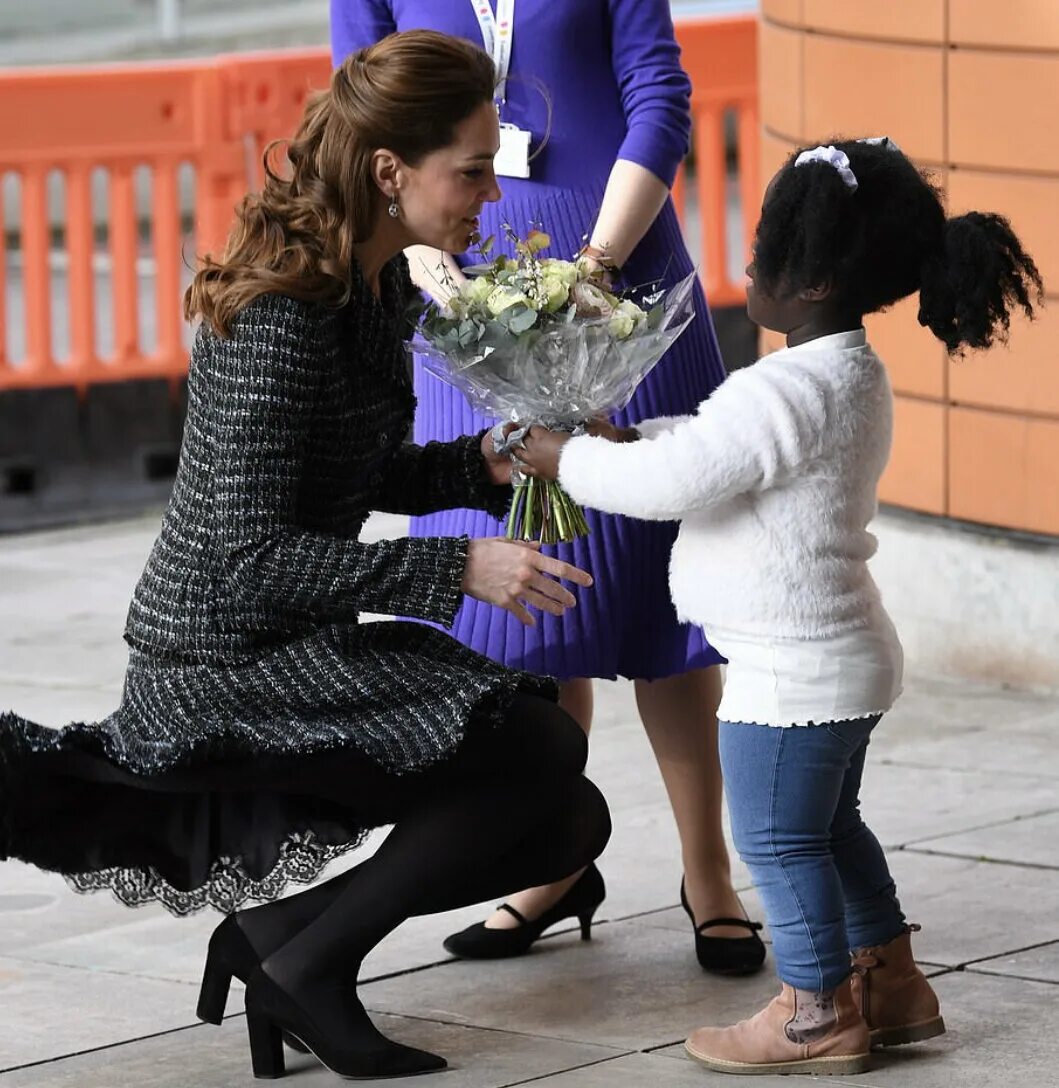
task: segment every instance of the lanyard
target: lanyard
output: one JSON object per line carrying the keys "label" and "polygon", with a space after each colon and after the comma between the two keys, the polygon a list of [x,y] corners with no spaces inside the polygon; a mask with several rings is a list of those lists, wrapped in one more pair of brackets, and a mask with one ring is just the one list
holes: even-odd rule
{"label": "lanyard", "polygon": [[515,0],[497,0],[497,12],[495,18],[489,0],[471,0],[481,31],[486,51],[490,53],[497,70],[498,81],[495,94],[498,101],[502,102],[506,100],[506,84],[510,68],[513,34],[513,23]]}

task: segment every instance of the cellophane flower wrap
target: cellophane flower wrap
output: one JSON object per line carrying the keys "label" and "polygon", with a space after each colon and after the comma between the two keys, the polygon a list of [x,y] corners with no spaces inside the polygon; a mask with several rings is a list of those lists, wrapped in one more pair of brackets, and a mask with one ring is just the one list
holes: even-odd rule
{"label": "cellophane flower wrap", "polygon": [[[478,411],[491,417],[574,432],[593,419],[611,415],[626,407],[640,383],[692,320],[694,272],[667,291],[613,293],[584,260],[563,260],[540,257],[551,241],[546,234],[535,229],[524,240],[510,233],[517,257],[502,256],[464,270],[471,278],[459,286],[447,284],[454,293],[446,304],[428,304],[409,347],[436,377],[461,391]],[[549,542],[570,541],[589,532],[583,513],[558,484],[513,473],[514,497],[506,528],[508,538]],[[485,258],[492,252],[492,238],[478,248]]]}

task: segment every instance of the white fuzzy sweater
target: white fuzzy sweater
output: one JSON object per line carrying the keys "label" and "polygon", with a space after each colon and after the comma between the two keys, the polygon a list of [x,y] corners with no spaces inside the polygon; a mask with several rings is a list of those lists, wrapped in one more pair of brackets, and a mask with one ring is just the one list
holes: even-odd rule
{"label": "white fuzzy sweater", "polygon": [[[859,331],[825,337],[768,355],[751,367],[734,372],[690,418],[653,420],[639,426],[644,440],[624,445],[586,436],[567,442],[560,459],[560,480],[573,498],[582,504],[643,519],[681,521],[669,568],[671,593],[680,618],[748,640],[822,640],[869,628],[892,631],[866,563],[876,550],[876,539],[866,528],[877,510],[876,487],[891,450],[892,396],[885,368]],[[863,714],[887,708],[871,706]]]}

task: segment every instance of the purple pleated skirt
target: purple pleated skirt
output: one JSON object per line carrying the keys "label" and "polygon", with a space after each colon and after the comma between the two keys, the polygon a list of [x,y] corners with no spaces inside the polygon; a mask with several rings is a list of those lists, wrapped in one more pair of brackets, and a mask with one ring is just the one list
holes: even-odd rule
{"label": "purple pleated skirt", "polygon": [[[586,509],[590,536],[546,551],[592,573],[594,586],[577,590],[579,604],[560,618],[536,612],[536,627],[525,627],[504,610],[465,597],[451,632],[461,643],[507,666],[565,680],[578,677],[657,679],[724,662],[697,626],[679,623],[668,592],[668,566],[677,523],[646,522]],[[647,418],[691,413],[726,376],[702,288],[696,286],[696,318],[643,382],[628,407],[613,418],[618,425],[629,426]],[[482,237],[496,233],[498,250],[508,251],[500,225],[507,222],[523,237],[531,226],[540,225],[553,239],[546,256],[570,257],[580,248],[595,219],[602,194],[536,185],[513,185],[504,178],[505,199],[484,209],[481,219]],[[416,361],[415,386],[418,403],[415,425],[415,441],[448,440],[489,427],[496,421],[475,413],[462,394],[432,375]],[[682,279],[692,267],[672,203],[668,203],[625,267],[625,282],[637,286],[661,279],[668,286]],[[411,519],[412,536],[502,536],[505,526],[481,511],[459,509]]]}

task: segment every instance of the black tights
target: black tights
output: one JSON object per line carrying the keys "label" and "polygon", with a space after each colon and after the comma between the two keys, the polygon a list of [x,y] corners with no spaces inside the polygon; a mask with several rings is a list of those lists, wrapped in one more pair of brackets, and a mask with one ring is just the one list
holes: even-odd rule
{"label": "black tights", "polygon": [[390,932],[412,915],[431,914],[569,876],[601,854],[612,828],[603,795],[581,774],[588,754],[587,741],[576,722],[554,704],[533,696],[518,696],[500,728],[477,728],[453,757],[423,774],[396,776],[363,761],[330,758],[297,767],[296,776],[306,775],[316,793],[353,806],[367,825],[395,824],[393,829],[369,860],[314,889],[239,914],[239,924],[262,958],[261,970],[292,997],[319,1034],[342,1042],[348,1051],[385,1055],[381,1067],[393,1073],[406,1060],[408,1051],[380,1035],[357,998],[356,983],[362,959]]}
{"label": "black tights", "polygon": [[582,774],[587,756],[587,739],[574,721],[553,703],[531,696],[516,697],[503,724],[494,729],[479,727],[451,759],[419,774],[395,775],[363,760],[338,762],[334,757],[298,767],[317,791],[352,805],[368,826],[394,822],[394,828],[372,857],[323,885],[281,901],[239,913],[239,924],[264,960],[267,974],[311,1009],[320,1026],[348,1032],[350,1008],[329,1001],[338,988],[351,989],[365,954],[408,917],[443,911],[567,877],[600,855],[610,833],[609,813],[601,794]]}

